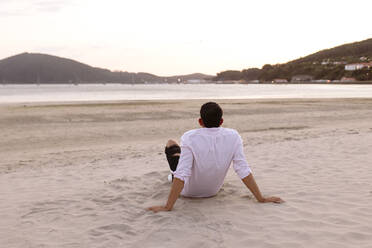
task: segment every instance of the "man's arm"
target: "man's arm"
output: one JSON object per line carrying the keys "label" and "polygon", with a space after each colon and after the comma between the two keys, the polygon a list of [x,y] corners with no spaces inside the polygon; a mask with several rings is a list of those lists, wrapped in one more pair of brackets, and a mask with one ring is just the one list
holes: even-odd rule
{"label": "man's arm", "polygon": [[184,183],[187,178],[191,176],[191,171],[193,164],[193,154],[191,150],[186,144],[182,136],[181,141],[181,153],[178,165],[176,170],[174,173],[174,178],[171,190],[168,197],[168,200],[165,206],[154,206],[147,209],[154,212],[165,211],[171,211],[175,203],[178,198],[184,187]]}
{"label": "man's arm", "polygon": [[282,203],[283,201],[281,198],[273,196],[274,197],[266,197],[268,198],[263,197],[259,189],[258,185],[257,185],[253,176],[251,172],[247,177],[243,178],[242,180],[247,187],[252,193],[254,195],[258,202],[263,203],[271,202],[278,203]]}
{"label": "man's arm", "polygon": [[165,206],[157,206],[149,207],[148,210],[150,210],[156,213],[156,212],[163,211],[171,211],[182,190],[184,186],[184,181],[181,180],[177,178],[174,178],[174,179],[170,193],[169,192],[168,200]]}

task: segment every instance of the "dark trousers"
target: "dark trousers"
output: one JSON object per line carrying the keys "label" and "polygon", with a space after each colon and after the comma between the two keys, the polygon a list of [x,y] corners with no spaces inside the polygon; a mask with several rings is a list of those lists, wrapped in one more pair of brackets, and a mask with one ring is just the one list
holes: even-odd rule
{"label": "dark trousers", "polygon": [[180,156],[179,155],[175,155],[173,154],[181,153],[181,149],[180,146],[176,145],[173,145],[169,147],[165,147],[165,152],[167,160],[169,164],[170,169],[172,172],[176,171]]}

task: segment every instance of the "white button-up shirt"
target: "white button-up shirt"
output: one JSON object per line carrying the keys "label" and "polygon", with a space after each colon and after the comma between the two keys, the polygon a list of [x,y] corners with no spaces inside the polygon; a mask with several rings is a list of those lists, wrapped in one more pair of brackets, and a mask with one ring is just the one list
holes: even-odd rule
{"label": "white button-up shirt", "polygon": [[236,130],[219,127],[217,128],[202,128],[189,131],[184,134],[181,138],[181,153],[177,169],[173,176],[185,182],[181,195],[191,197],[207,197],[216,195],[222,186],[226,175],[232,161],[233,167],[238,176],[242,179],[248,176],[252,172],[246,161],[243,150],[242,139]]}

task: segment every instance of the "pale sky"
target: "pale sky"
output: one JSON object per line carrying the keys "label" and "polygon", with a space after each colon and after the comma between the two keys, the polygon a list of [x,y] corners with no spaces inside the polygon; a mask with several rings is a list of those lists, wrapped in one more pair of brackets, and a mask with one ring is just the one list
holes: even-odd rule
{"label": "pale sky", "polygon": [[44,53],[73,59],[97,67],[134,72],[147,72],[163,76],[185,74],[199,72],[214,75],[218,72],[229,69],[240,70],[251,67],[260,67],[265,64],[283,63],[314,52],[346,43],[372,38],[372,23],[371,18],[372,0],[262,0],[258,1],[242,0],[221,1],[217,0],[82,0],[0,0],[0,59],[24,52]]}

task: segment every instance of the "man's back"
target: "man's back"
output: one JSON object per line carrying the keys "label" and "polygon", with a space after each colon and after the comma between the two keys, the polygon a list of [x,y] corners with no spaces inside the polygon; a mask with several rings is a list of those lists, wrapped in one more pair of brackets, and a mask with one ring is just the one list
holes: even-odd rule
{"label": "man's back", "polygon": [[246,161],[243,151],[242,141],[237,131],[226,128],[219,127],[217,128],[202,128],[189,131],[184,134],[181,139],[181,155],[177,169],[174,176],[184,181],[185,185],[181,195],[193,197],[208,197],[217,194],[220,189],[232,161],[233,161],[235,170],[241,179],[249,175],[251,171]]}

